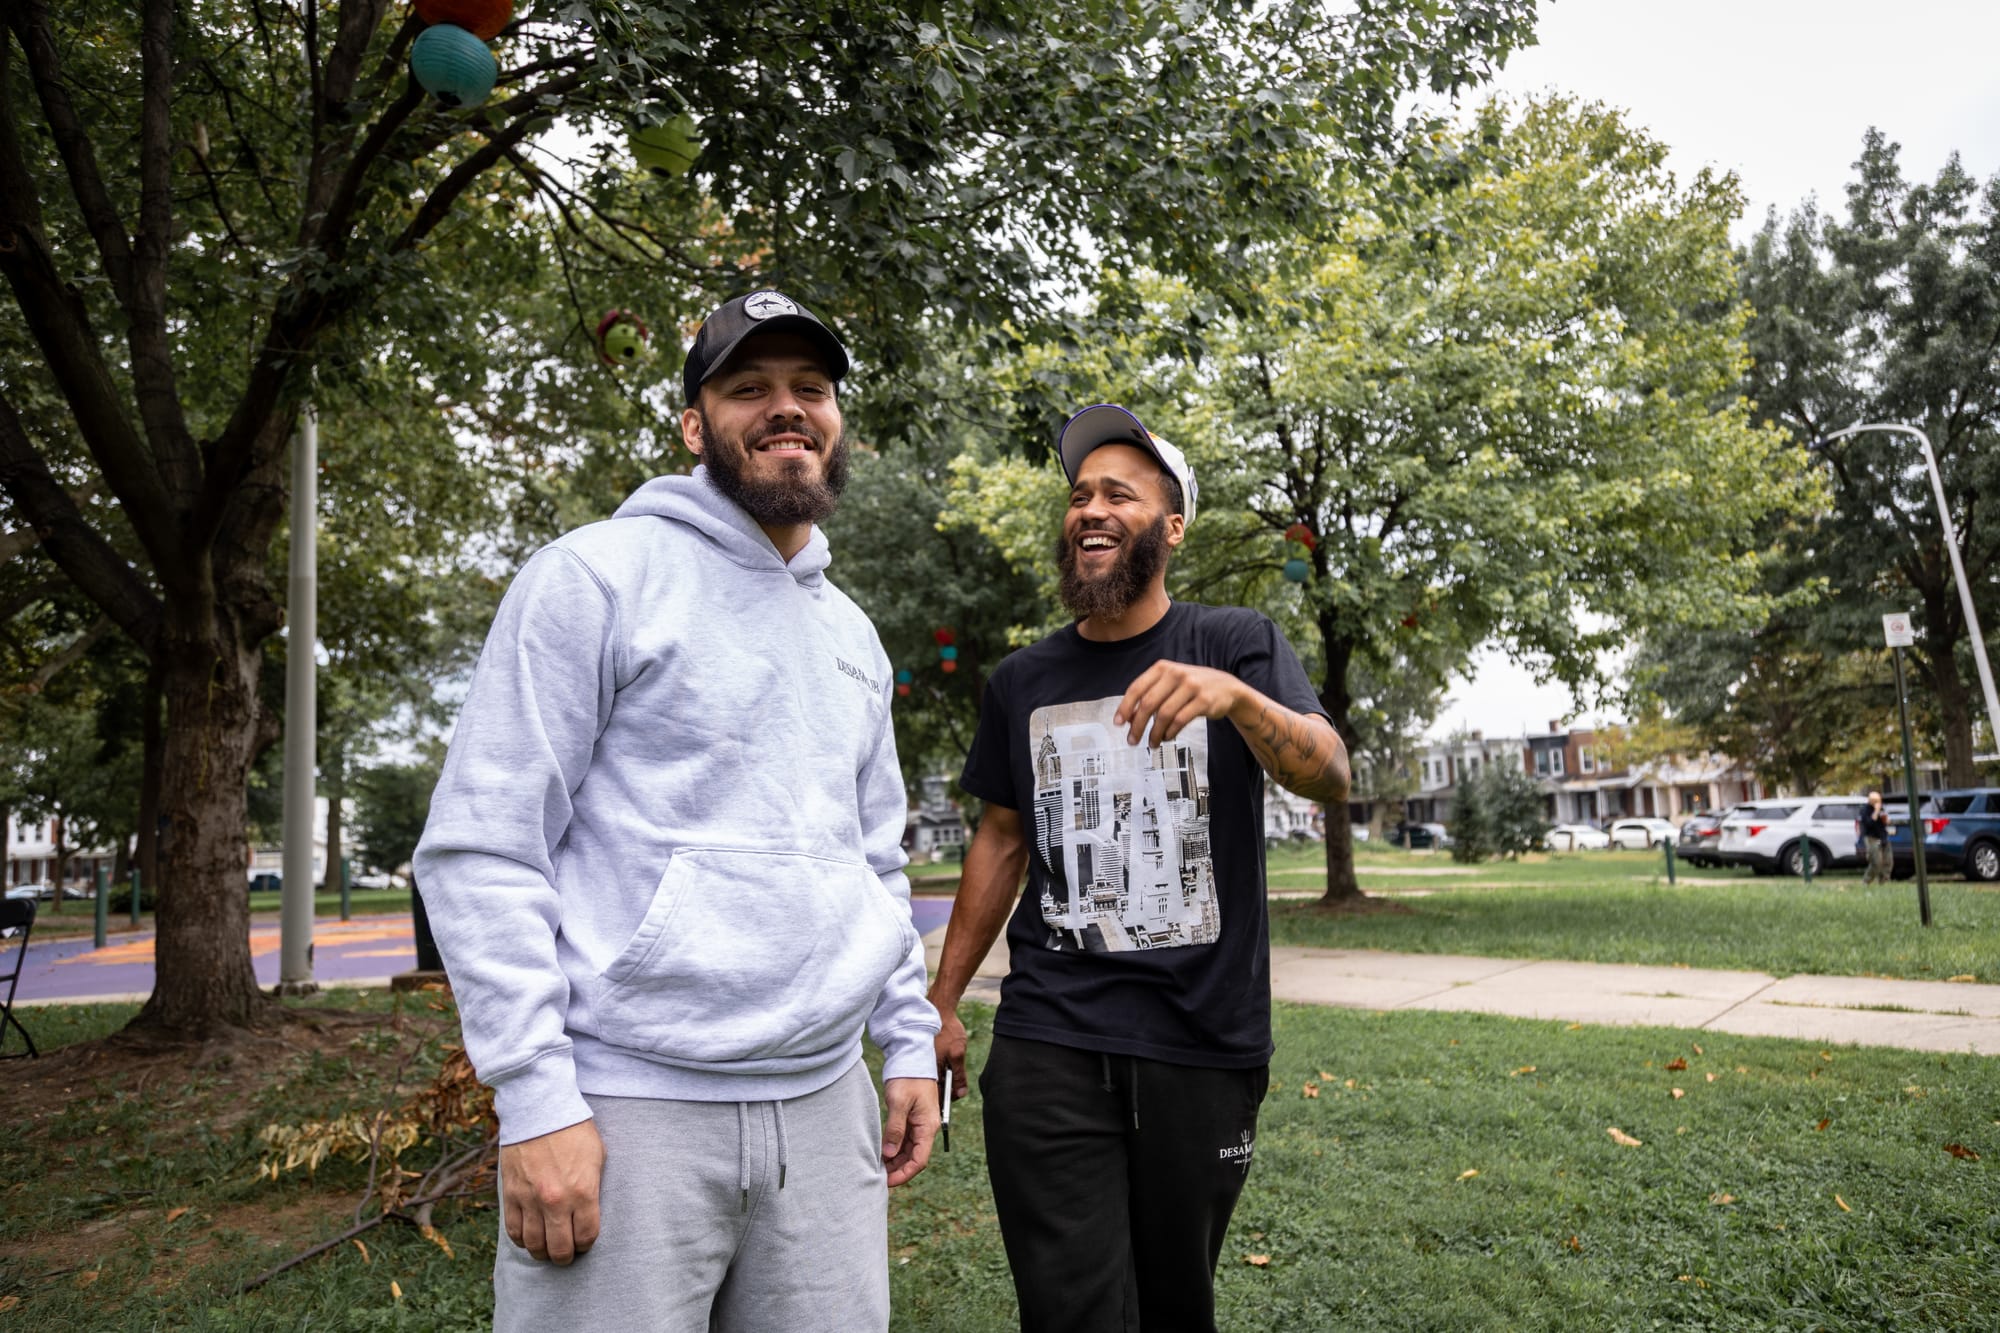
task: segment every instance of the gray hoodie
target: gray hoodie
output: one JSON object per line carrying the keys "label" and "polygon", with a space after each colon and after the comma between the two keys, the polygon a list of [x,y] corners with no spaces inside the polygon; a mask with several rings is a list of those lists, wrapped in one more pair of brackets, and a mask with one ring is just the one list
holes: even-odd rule
{"label": "gray hoodie", "polygon": [[885,1055],[884,1077],[935,1077],[936,1013],[926,1000],[924,948],[912,925],[901,843],[906,807],[890,722],[891,668],[867,617],[824,577],[830,551],[820,530],[787,565],[759,526],[697,470],[645,484],[608,520],[569,533],[531,557],[507,593],[482,651],[415,859],[415,873],[460,1006],[468,1055],[496,1096],[503,1142],[518,1142],[590,1118],[581,1094],[730,1101],[799,1097],[830,1084],[858,1060],[863,1023]]}

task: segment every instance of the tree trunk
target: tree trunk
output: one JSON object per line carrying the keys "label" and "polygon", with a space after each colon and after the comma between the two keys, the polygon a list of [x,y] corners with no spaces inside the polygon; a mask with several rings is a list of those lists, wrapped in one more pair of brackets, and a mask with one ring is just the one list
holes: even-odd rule
{"label": "tree trunk", "polygon": [[[1323,907],[1348,908],[1368,900],[1359,887],[1354,861],[1353,836],[1345,806],[1337,810],[1327,809],[1324,844],[1327,872],[1325,893],[1319,904]],[[1326,666],[1325,681],[1319,696],[1339,737],[1352,755],[1354,736],[1351,720],[1352,697],[1345,679],[1354,647],[1334,633],[1329,616],[1322,614],[1319,623]]]}
{"label": "tree trunk", "polygon": [[206,1039],[275,1022],[280,1010],[258,987],[248,943],[249,919],[246,872],[246,791],[257,720],[258,651],[236,644],[211,613],[207,634],[165,635],[162,681],[167,716],[161,766],[164,825],[160,889],[156,898],[155,987],[133,1026],[184,1039]]}
{"label": "tree trunk", "polygon": [[148,672],[143,707],[142,730],[142,770],[137,819],[136,861],[144,892],[157,897],[160,885],[158,859],[162,761],[163,757],[162,708],[162,674],[158,666],[150,666]]}
{"label": "tree trunk", "polygon": [[1924,654],[1925,671],[1935,695],[1943,736],[1946,783],[1952,787],[1979,786],[1979,773],[1975,763],[1972,736],[1972,698],[1958,671],[1955,653],[1943,645]]}

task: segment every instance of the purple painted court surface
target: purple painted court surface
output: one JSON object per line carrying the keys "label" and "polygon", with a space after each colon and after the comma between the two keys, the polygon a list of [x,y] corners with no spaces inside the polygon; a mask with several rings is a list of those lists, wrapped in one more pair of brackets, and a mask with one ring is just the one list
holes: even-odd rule
{"label": "purple painted court surface", "polygon": [[[108,997],[145,996],[152,990],[154,967],[152,932],[112,934],[105,950],[95,950],[89,937],[37,940],[31,943],[18,986],[17,999],[25,1001],[79,1001]],[[320,983],[381,978],[415,967],[415,947],[411,917],[404,914],[354,918],[346,924],[327,916],[315,921],[313,974]],[[268,988],[278,982],[280,936],[276,921],[254,922],[249,939],[258,982]],[[948,897],[919,897],[912,899],[913,924],[922,935],[948,922],[952,900]]]}

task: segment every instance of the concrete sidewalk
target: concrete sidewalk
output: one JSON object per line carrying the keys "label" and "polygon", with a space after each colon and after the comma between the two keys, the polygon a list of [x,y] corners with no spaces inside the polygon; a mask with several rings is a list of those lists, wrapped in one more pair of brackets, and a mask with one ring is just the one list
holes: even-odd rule
{"label": "concrete sidewalk", "polygon": [[[2000,985],[1797,975],[1780,980],[1761,973],[1688,968],[1287,947],[1272,948],[1272,991],[1278,1000],[1380,1010],[1413,1009],[1489,1013],[1515,1017],[1612,1025],[1652,1025],[1792,1039],[2000,1056]],[[967,997],[995,1003],[1008,964],[1004,936],[980,966]],[[924,937],[933,971],[944,932],[941,928]]]}

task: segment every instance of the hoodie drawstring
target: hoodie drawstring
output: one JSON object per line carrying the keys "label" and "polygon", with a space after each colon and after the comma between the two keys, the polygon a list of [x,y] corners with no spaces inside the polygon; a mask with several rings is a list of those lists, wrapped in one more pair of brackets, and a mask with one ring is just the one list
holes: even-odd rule
{"label": "hoodie drawstring", "polygon": [[1111,1064],[1108,1053],[1100,1053],[1102,1065],[1103,1077],[1102,1090],[1108,1093],[1115,1091],[1112,1079]]}
{"label": "hoodie drawstring", "polygon": [[739,1123],[739,1186],[741,1194],[741,1211],[747,1214],[750,1180],[750,1173],[748,1143],[748,1118],[749,1108],[747,1103],[739,1102],[737,1106]]}
{"label": "hoodie drawstring", "polygon": [[[749,1142],[751,1104],[738,1101],[739,1143],[739,1187],[741,1198],[741,1211],[747,1214],[751,1181]],[[777,1187],[781,1190],[785,1187],[788,1165],[788,1149],[782,1100],[770,1102],[773,1112],[775,1132],[778,1175]]]}
{"label": "hoodie drawstring", "polygon": [[780,1190],[784,1189],[787,1170],[787,1150],[785,1125],[782,1101],[773,1101],[772,1106],[774,1111],[778,1168],[778,1186]]}

